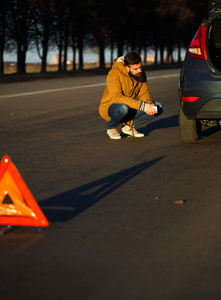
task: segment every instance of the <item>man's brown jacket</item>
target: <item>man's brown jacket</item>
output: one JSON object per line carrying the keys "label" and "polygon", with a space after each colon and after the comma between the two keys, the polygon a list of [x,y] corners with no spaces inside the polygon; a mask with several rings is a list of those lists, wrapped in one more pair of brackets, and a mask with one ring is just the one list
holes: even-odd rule
{"label": "man's brown jacket", "polygon": [[114,103],[123,103],[127,105],[131,108],[138,110],[140,109],[141,101],[147,102],[148,103],[152,103],[149,91],[147,81],[139,82],[131,78],[127,72],[123,61],[123,57],[115,58],[112,68],[109,72],[106,81],[106,85],[100,104],[99,109],[99,113],[101,117],[107,121],[111,120],[108,113],[109,106]]}

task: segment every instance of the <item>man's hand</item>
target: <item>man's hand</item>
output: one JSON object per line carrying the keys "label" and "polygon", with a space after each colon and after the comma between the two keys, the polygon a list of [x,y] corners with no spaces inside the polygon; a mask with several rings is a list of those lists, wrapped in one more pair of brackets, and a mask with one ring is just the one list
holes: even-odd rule
{"label": "man's hand", "polygon": [[155,107],[155,106],[154,102],[153,104],[145,103],[144,112],[149,115],[153,115],[157,113],[157,112],[154,107]]}

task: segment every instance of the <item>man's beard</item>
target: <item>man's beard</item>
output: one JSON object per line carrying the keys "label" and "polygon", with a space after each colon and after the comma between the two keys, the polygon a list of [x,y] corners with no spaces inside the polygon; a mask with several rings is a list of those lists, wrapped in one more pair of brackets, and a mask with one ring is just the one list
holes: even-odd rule
{"label": "man's beard", "polygon": [[145,73],[142,71],[139,75],[135,75],[131,74],[130,70],[129,73],[130,77],[131,77],[135,80],[139,82],[144,82],[145,80]]}

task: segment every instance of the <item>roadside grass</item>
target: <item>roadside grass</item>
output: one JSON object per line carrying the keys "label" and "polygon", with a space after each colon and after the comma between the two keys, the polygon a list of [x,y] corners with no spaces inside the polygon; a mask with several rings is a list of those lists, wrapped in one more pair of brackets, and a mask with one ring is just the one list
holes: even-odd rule
{"label": "roadside grass", "polygon": [[84,70],[79,70],[77,65],[76,70],[73,70],[73,64],[67,65],[67,70],[58,71],[58,65],[54,65],[48,64],[45,73],[41,73],[41,64],[26,64],[26,74],[17,74],[17,68],[16,64],[6,64],[4,67],[4,74],[0,76],[0,84],[13,82],[26,81],[38,80],[45,79],[49,79],[66,77],[85,76],[90,76],[98,74],[107,74],[111,66],[110,64],[106,64],[105,69],[100,69],[97,63],[85,63],[83,69]]}
{"label": "roadside grass", "polygon": [[[41,73],[41,64],[26,64],[26,74],[17,74],[17,68],[16,64],[6,64],[4,67],[4,74],[0,76],[0,84],[13,82],[38,80],[47,79],[84,76],[106,75],[111,67],[110,63],[106,64],[104,69],[99,68],[98,63],[88,63],[84,64],[83,70],[79,70],[77,65],[76,70],[73,70],[73,64],[67,65],[67,71],[58,71],[58,65],[54,65],[48,64],[45,73]],[[180,64],[172,64],[166,63],[162,65],[160,64],[157,65],[153,64],[144,65],[143,68],[146,70],[151,70],[180,68],[183,66]]]}
{"label": "roadside grass", "polygon": [[[39,63],[28,63],[30,64],[26,64],[26,73],[40,73],[41,71],[41,64]],[[17,67],[15,63],[8,63],[10,64],[5,64],[4,69],[4,73],[5,75],[17,73]],[[46,68],[46,72],[58,72],[58,65],[56,64],[47,64]],[[96,63],[87,63],[85,64],[84,65],[84,69],[98,68],[98,64]],[[73,71],[73,64],[67,64],[67,71]],[[78,64],[76,67],[77,67],[78,70]]]}

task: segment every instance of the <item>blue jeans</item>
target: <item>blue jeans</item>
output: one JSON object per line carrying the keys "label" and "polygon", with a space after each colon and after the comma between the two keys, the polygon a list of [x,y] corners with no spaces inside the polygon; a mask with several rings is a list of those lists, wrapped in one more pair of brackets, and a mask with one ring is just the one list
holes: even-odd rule
{"label": "blue jeans", "polygon": [[154,115],[149,115],[144,112],[144,111],[132,109],[128,105],[124,104],[114,104],[110,105],[108,112],[108,116],[112,119],[108,122],[107,129],[110,129],[117,128],[120,123],[126,123],[129,121],[133,120],[133,126],[139,125],[150,121],[160,115],[163,111],[163,105],[159,102],[154,102],[158,109],[158,112]]}

